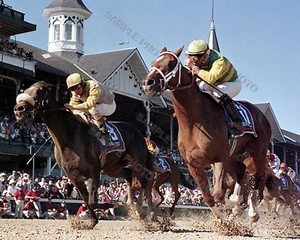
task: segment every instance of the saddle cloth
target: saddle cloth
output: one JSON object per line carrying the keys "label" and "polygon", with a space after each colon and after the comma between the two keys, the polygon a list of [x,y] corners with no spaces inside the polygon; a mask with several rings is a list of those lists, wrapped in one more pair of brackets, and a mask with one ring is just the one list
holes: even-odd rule
{"label": "saddle cloth", "polygon": [[[238,129],[228,127],[228,131],[231,137],[232,137],[236,138],[241,137],[245,134],[253,134],[256,138],[257,136],[257,134],[256,134],[254,121],[251,113],[245,106],[240,103],[236,102],[233,102],[236,109],[239,113],[239,114],[242,119],[241,119],[244,124],[244,128],[240,130],[236,130]],[[231,122],[230,121],[230,118],[228,113],[224,106],[222,104],[225,114],[227,123]]]}
{"label": "saddle cloth", "polygon": [[281,182],[280,180],[281,189],[286,190],[288,189],[288,181],[286,177],[286,175],[285,177],[282,173],[281,175],[280,178]]}
{"label": "saddle cloth", "polygon": [[158,156],[157,158],[156,156],[154,161],[156,162],[154,162],[159,171],[158,174],[160,174],[164,172],[172,170],[171,169],[169,163],[163,158]]}
{"label": "saddle cloth", "polygon": [[[107,153],[118,151],[124,151],[126,150],[124,141],[122,136],[117,127],[113,124],[107,121],[105,121],[106,127],[110,137],[109,136],[109,140],[105,142],[106,153],[109,154]],[[99,143],[101,147],[103,146],[102,141],[98,138]]]}
{"label": "saddle cloth", "polygon": [[[256,138],[257,136],[255,129],[254,121],[251,113],[245,106],[238,102],[233,101],[234,105],[234,106],[239,113],[239,114],[242,119],[241,119],[244,124],[244,128],[242,130],[238,130],[234,128],[229,128],[228,126],[228,131],[230,138],[237,138],[242,136],[245,134],[253,134]],[[211,97],[215,102],[222,106],[223,110],[225,114],[227,124],[232,121],[231,120],[227,111],[224,105],[223,104],[219,104],[219,100],[220,99],[216,100],[218,98],[211,93],[213,92],[207,91],[201,91]]]}

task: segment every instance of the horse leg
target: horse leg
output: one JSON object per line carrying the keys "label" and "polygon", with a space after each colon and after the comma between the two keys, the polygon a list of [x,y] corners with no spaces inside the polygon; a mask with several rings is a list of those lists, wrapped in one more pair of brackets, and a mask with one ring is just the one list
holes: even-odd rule
{"label": "horse leg", "polygon": [[159,207],[162,202],[163,202],[164,198],[162,194],[159,190],[159,188],[157,185],[152,188],[152,192],[155,194],[156,198],[156,204],[154,204],[153,208],[156,209]]}
{"label": "horse leg", "polygon": [[[87,208],[92,219],[92,223],[91,228],[95,228],[93,227],[98,223],[98,219],[95,213],[94,209],[96,208],[97,202],[96,203],[95,200],[93,205],[93,200],[90,199],[96,199],[96,192],[94,192],[94,196],[93,197],[89,191],[88,193],[88,188],[93,189],[93,187],[89,186],[87,188],[81,177],[77,177],[75,178],[70,178],[75,187],[77,188],[81,196],[86,204]],[[92,186],[91,180],[90,183]],[[92,205],[89,204],[92,203]]]}
{"label": "horse leg", "polygon": [[233,193],[230,198],[230,200],[234,202],[236,207],[241,201],[241,185],[243,185],[246,168],[245,164],[242,163],[238,161],[234,161],[234,164],[230,164],[229,168],[230,170],[235,172],[236,174],[236,182],[234,188]]}
{"label": "horse leg", "polygon": [[209,207],[213,213],[216,218],[221,220],[224,219],[224,218],[218,207],[215,204],[214,198],[213,197],[210,193],[210,190],[208,180],[206,175],[204,171],[204,167],[199,167],[197,168],[190,165],[192,164],[188,164],[188,167],[189,171],[194,179],[196,183],[199,187],[202,193],[203,197],[203,199]]}
{"label": "horse leg", "polygon": [[148,181],[150,182],[147,182],[145,186],[146,186],[145,189],[145,194],[147,199],[148,207],[150,213],[151,219],[153,219],[155,214],[154,213],[154,206],[152,200],[152,191],[153,181]]}
{"label": "horse leg", "polygon": [[[261,153],[259,151],[252,153],[250,153],[250,156],[244,161],[250,163],[252,167],[254,163],[254,167],[252,170],[252,174],[254,177],[254,185],[251,191],[250,192],[248,200],[249,200],[249,210],[248,215],[250,219],[250,223],[252,223],[257,222],[259,218],[259,214],[257,210],[257,202],[259,198],[260,202],[263,198],[263,193],[266,183],[265,169],[266,167],[265,160],[266,162],[265,154],[265,150]],[[246,165],[247,167],[247,163],[245,163]]]}
{"label": "horse leg", "polygon": [[280,201],[278,201],[278,197],[274,197],[271,203],[272,205],[270,210],[272,211],[270,212],[274,212],[276,215],[280,215],[279,214],[277,210],[277,207],[280,203]]}
{"label": "horse leg", "polygon": [[268,199],[264,198],[263,201],[263,203],[267,211],[268,212],[272,212],[272,202],[273,202],[275,198],[270,202]]}
{"label": "horse leg", "polygon": [[287,201],[287,205],[289,205],[290,206],[292,215],[296,215],[296,213],[294,209],[294,205],[293,200],[291,196],[288,196]]}
{"label": "horse leg", "polygon": [[125,179],[127,186],[127,198],[126,205],[128,206],[132,206],[133,204],[133,192],[132,185],[132,181],[127,181],[129,180]]}
{"label": "horse leg", "polygon": [[90,177],[87,181],[88,200],[88,203],[90,206],[94,206],[97,202],[96,194],[97,190],[97,185],[93,179],[91,178]]}
{"label": "horse leg", "polygon": [[240,205],[241,199],[241,185],[237,182],[235,185],[233,194],[232,195],[230,198],[230,200],[234,202],[234,206],[232,210],[232,214],[235,216],[240,216],[243,211]]}
{"label": "horse leg", "polygon": [[225,167],[223,162],[217,162],[215,163],[214,164],[214,180],[213,193],[214,201],[217,203],[222,203],[224,202],[225,192],[224,180],[225,176],[225,171],[224,167]]}
{"label": "horse leg", "polygon": [[145,218],[145,214],[143,210],[143,199],[145,191],[145,190],[146,189],[142,188],[141,187],[139,195],[137,199],[137,213],[140,217],[141,219]]}
{"label": "horse leg", "polygon": [[175,194],[175,198],[173,203],[170,209],[170,215],[172,220],[176,219],[175,218],[175,214],[174,213],[175,207],[180,197],[180,194],[178,190],[178,184],[172,184],[172,188]]}
{"label": "horse leg", "polygon": [[257,202],[258,194],[258,190],[254,190],[250,193],[249,198],[249,210],[248,214],[250,218],[251,223],[256,222],[257,222],[259,218],[259,213],[258,215],[256,208],[257,210]]}

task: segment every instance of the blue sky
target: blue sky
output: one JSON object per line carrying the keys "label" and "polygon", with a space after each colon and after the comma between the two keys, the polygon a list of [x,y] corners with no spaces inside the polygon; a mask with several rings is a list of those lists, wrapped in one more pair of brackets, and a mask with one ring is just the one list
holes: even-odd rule
{"label": "blue sky", "polygon": [[[299,119],[300,98],[299,93],[299,84],[300,56],[299,52],[300,24],[299,18],[300,0],[250,0],[215,0],[215,9],[214,16],[217,35],[221,52],[233,63],[238,71],[243,77],[244,82],[242,92],[235,98],[246,100],[255,103],[270,103],[281,128],[295,133],[300,134]],[[184,45],[186,49],[190,42],[195,39],[208,40],[211,16],[211,0],[181,1],[177,0],[169,1],[151,1],[131,0],[125,1],[83,0],[85,4],[93,13],[85,23],[85,54],[95,53],[127,48],[138,48],[147,66],[156,58],[156,53],[165,46],[169,49],[174,51]],[[10,5],[15,9],[25,13],[25,20],[38,25],[36,32],[17,35],[17,40],[25,42],[46,50],[48,38],[48,20],[41,15],[44,9],[52,0],[5,0],[6,4]],[[121,30],[111,20],[111,16],[127,25],[130,30]],[[127,44],[118,45],[121,40]],[[184,61],[184,54],[180,59]]]}

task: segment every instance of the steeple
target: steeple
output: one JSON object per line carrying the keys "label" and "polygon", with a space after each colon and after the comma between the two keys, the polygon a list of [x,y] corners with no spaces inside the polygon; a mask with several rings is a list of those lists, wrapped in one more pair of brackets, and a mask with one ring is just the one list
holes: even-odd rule
{"label": "steeple", "polygon": [[52,0],[52,2],[43,10],[42,15],[49,19],[49,24],[48,51],[56,53],[59,56],[68,58],[68,56],[73,55],[81,56],[84,52],[83,48],[84,46],[84,21],[90,17],[92,13],[84,4],[81,0]]}
{"label": "steeple", "polygon": [[211,22],[210,31],[208,42],[209,48],[212,49],[216,50],[220,52],[219,46],[216,33],[214,22],[214,0],[212,0],[212,18]]}

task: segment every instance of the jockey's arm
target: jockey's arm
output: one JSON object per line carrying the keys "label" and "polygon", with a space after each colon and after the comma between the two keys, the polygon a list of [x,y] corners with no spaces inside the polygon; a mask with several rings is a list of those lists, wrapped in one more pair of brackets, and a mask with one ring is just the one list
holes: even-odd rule
{"label": "jockey's arm", "polygon": [[217,60],[212,64],[212,66],[210,70],[208,70],[200,69],[200,70],[197,75],[199,78],[212,85],[215,84],[216,81],[222,77],[224,70],[223,72],[224,66],[224,59],[222,58]]}
{"label": "jockey's arm", "polygon": [[69,104],[71,105],[73,109],[78,110],[86,110],[90,109],[96,105],[98,100],[101,93],[101,92],[100,88],[98,88],[94,87],[89,90],[89,95],[86,100],[86,101],[81,103],[77,100],[75,96],[72,95],[72,97]]}

